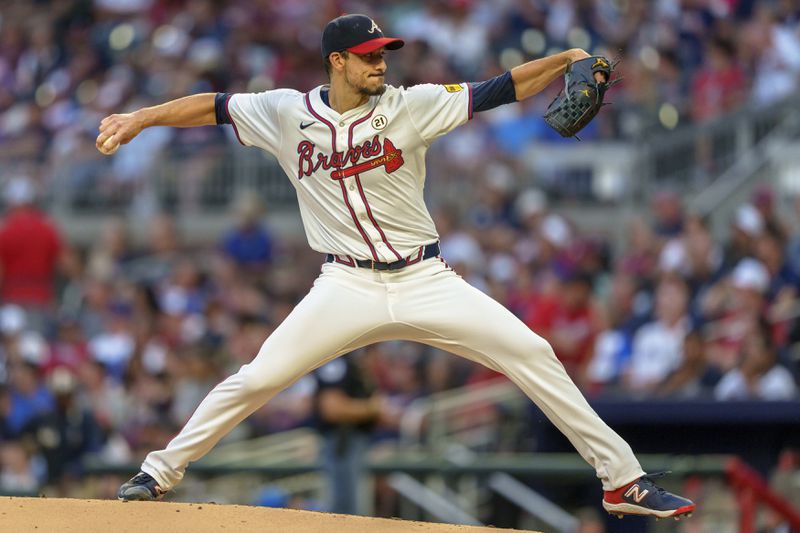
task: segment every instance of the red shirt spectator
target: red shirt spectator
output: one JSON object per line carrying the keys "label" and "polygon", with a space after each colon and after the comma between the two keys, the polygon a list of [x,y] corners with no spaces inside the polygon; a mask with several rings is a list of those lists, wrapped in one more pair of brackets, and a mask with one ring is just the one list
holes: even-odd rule
{"label": "red shirt spectator", "polygon": [[697,72],[693,80],[691,89],[692,113],[694,119],[699,122],[712,119],[741,105],[746,93],[746,78],[744,72],[735,62],[735,50],[732,44],[722,39],[713,39],[709,45],[709,64]]}
{"label": "red shirt spectator", "polygon": [[5,190],[5,199],[10,209],[0,230],[0,297],[4,302],[43,307],[52,303],[54,298],[53,278],[62,252],[62,243],[58,231],[46,215],[32,205],[34,197],[33,185],[27,178],[19,177],[10,179]]}
{"label": "red shirt spectator", "polygon": [[596,322],[591,303],[592,285],[590,276],[574,274],[564,283],[563,290],[558,294],[543,297],[536,306],[531,309],[525,321],[532,330],[550,342],[558,358],[572,378],[580,383],[583,382],[585,366],[590,358],[596,334]]}

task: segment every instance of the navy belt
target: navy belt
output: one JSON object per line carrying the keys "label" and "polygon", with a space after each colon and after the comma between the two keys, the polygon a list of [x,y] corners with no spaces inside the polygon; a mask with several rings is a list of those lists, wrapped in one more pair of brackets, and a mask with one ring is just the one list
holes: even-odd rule
{"label": "navy belt", "polygon": [[326,262],[331,263],[338,263],[353,267],[358,267],[381,271],[388,270],[398,270],[421,261],[438,256],[440,252],[439,242],[436,242],[431,244],[420,247],[418,252],[398,261],[390,262],[379,262],[371,260],[362,260],[353,258],[349,256],[343,256],[328,254],[326,258]]}

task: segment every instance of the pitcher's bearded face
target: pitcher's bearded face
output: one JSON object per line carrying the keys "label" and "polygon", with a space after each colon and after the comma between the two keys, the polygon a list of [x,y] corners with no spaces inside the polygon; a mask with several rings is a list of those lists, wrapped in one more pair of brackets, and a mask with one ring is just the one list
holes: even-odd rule
{"label": "pitcher's bearded face", "polygon": [[387,67],[384,57],[385,51],[384,47],[367,54],[343,53],[345,66],[344,71],[344,79],[353,89],[361,94],[369,96],[380,95],[384,93],[386,89],[385,82],[385,74]]}

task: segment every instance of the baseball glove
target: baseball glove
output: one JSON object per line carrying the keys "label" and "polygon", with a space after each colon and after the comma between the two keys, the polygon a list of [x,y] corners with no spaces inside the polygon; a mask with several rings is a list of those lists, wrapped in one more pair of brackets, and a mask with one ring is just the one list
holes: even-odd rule
{"label": "baseball glove", "polygon": [[594,118],[604,104],[603,99],[606,91],[621,79],[610,80],[615,65],[602,56],[594,56],[571,63],[567,68],[565,74],[565,87],[550,104],[544,116],[546,123],[553,128],[563,137],[570,137],[574,136],[579,139],[576,134]]}

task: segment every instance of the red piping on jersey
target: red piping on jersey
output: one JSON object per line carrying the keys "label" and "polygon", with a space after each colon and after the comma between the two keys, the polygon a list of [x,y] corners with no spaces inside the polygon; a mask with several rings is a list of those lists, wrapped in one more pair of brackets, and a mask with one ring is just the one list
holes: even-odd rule
{"label": "red piping on jersey", "polygon": [[[373,215],[369,205],[358,174],[354,175],[356,184],[363,202],[364,202],[368,215],[373,225],[380,235],[381,239],[400,261],[403,258],[394,248],[389,242],[386,236]],[[370,113],[352,123],[349,129],[348,136],[348,147],[351,151],[353,147],[352,143],[354,128],[371,117],[375,109],[374,106]]]}
{"label": "red piping on jersey", "polygon": [[335,262],[346,265],[346,266],[355,267],[356,265],[355,260],[351,257],[346,255],[347,261],[343,260],[340,256],[336,255],[332,256],[334,257]]}
{"label": "red piping on jersey", "polygon": [[472,83],[467,83],[468,93],[468,120],[471,120],[473,117],[473,87]]}
{"label": "red piping on jersey", "polygon": [[[368,246],[375,261],[379,261],[376,251],[368,236],[359,222],[355,212],[349,201],[343,179],[339,180],[344,200],[344,201],[357,228],[363,239]],[[309,93],[305,93],[305,103],[310,113],[316,118],[329,127],[332,135],[332,151],[336,154],[336,131],[334,125],[315,111],[311,105]],[[338,169],[342,167],[343,161],[339,161]]]}
{"label": "red piping on jersey", "polygon": [[236,136],[241,145],[246,145],[242,141],[239,134],[238,129],[235,123],[232,118],[228,108],[230,99],[231,99],[232,95],[228,95],[225,101],[225,111],[228,119],[233,127]]}
{"label": "red piping on jersey", "polygon": [[409,266],[415,264],[421,260],[425,246],[421,246],[418,252],[416,257],[412,260],[407,260],[406,266]]}

